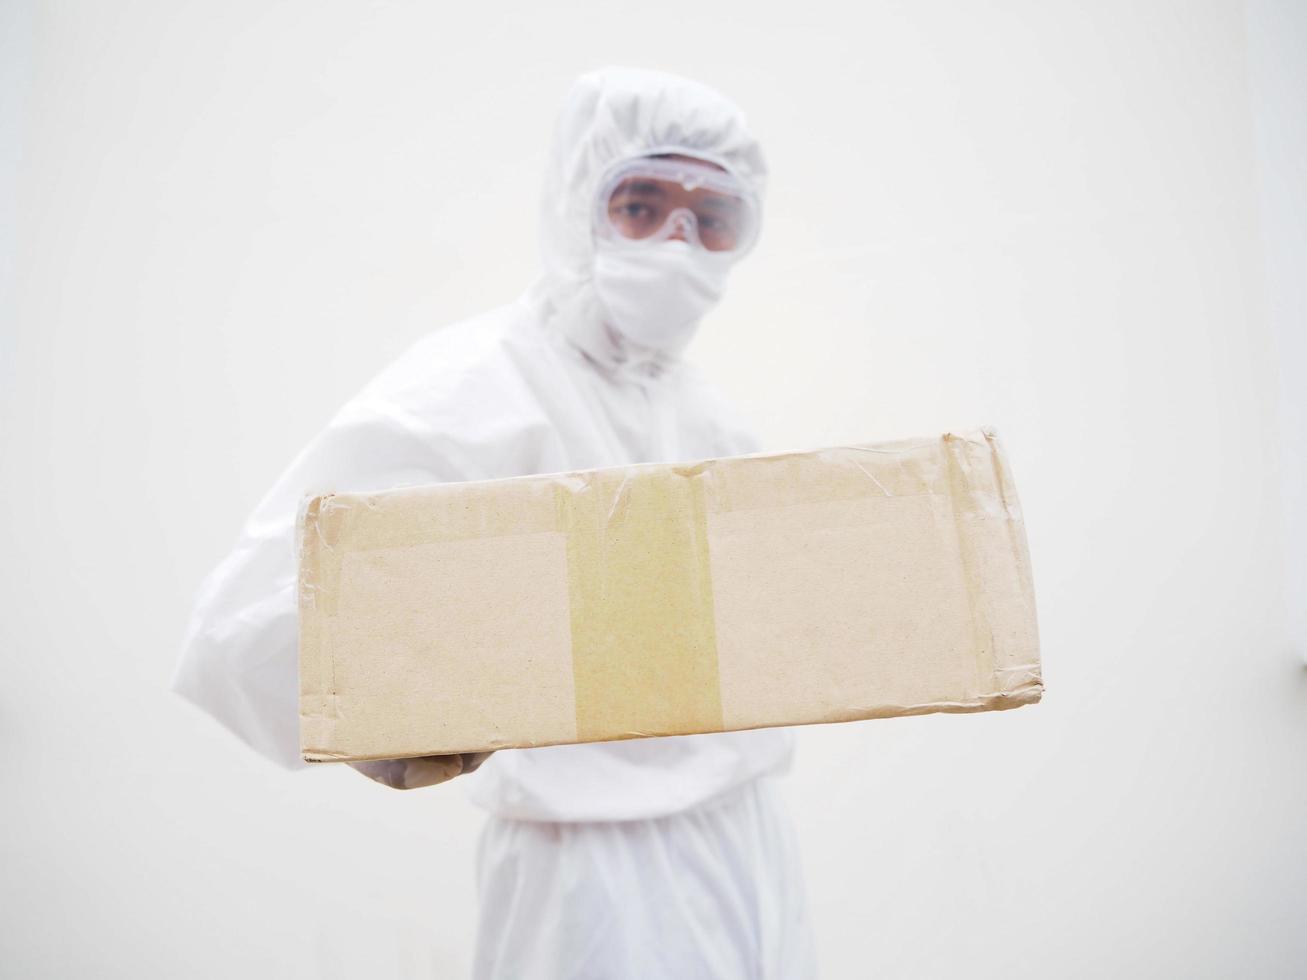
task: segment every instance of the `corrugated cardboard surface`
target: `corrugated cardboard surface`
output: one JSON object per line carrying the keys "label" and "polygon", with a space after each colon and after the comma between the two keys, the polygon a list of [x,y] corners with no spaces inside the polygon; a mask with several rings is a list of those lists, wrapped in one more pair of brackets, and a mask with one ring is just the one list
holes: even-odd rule
{"label": "corrugated cardboard surface", "polygon": [[1024,528],[1010,470],[992,428],[963,435],[672,465],[651,465],[313,498],[301,514],[300,643],[302,750],[310,761],[375,759],[904,715],[1001,709],[1036,702],[1042,696],[1034,599]]}

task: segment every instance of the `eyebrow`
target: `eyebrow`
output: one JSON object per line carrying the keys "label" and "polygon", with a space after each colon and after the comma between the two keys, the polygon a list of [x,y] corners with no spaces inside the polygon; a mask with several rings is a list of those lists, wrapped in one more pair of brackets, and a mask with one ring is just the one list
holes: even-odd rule
{"label": "eyebrow", "polygon": [[666,190],[656,182],[642,181],[624,182],[618,186],[613,195],[615,197],[622,194],[632,194],[637,193],[661,195],[665,196]]}

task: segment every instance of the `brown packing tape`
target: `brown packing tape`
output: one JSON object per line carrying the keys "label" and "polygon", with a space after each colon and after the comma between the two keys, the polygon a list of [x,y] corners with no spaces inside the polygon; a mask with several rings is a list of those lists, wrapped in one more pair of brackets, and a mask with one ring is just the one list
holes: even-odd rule
{"label": "brown packing tape", "polygon": [[577,732],[581,741],[721,730],[723,723],[702,481],[695,476],[671,470],[596,472],[579,491],[560,483],[557,495],[561,525],[566,531]]}

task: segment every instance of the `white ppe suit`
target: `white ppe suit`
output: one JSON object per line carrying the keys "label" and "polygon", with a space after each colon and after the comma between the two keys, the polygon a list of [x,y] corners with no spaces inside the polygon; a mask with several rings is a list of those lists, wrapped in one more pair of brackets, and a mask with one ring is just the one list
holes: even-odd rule
{"label": "white ppe suit", "polygon": [[[634,344],[608,322],[593,279],[596,250],[591,223],[596,184],[614,161],[651,154],[683,154],[719,164],[760,194],[764,171],[760,150],[733,104],[701,85],[660,73],[610,69],[582,76],[573,86],[561,116],[543,198],[543,276],[517,303],[428,334],[368,384],[297,457],[249,518],[232,553],[212,572],[200,589],[174,687],[262,753],[290,769],[307,766],[299,756],[295,517],[304,494],[507,477],[642,462],[691,460],[756,451],[759,447],[712,388],[678,355],[688,338],[682,330],[662,345]],[[789,766],[793,736],[784,729],[498,751],[464,781],[475,802],[491,812],[479,848],[480,923],[476,955],[476,976],[528,978],[798,978],[814,973],[798,860],[785,815],[775,799],[771,778]]]}

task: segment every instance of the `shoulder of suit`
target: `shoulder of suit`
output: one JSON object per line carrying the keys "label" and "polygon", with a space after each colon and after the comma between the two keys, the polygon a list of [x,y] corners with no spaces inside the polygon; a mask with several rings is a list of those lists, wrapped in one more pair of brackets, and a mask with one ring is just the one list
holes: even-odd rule
{"label": "shoulder of suit", "polygon": [[511,348],[529,342],[530,332],[521,330],[521,306],[515,303],[429,331],[377,374],[361,391],[354,402],[422,412],[476,405],[492,398],[501,412],[513,406],[518,395],[527,395],[518,360],[511,356]]}

